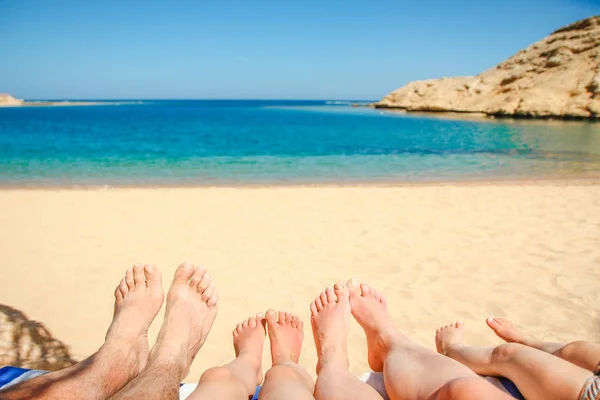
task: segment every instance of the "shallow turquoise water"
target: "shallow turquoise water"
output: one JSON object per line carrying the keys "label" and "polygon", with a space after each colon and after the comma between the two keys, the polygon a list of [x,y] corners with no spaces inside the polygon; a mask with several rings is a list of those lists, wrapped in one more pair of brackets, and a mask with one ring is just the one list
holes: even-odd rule
{"label": "shallow turquoise water", "polygon": [[587,123],[480,121],[454,120],[305,101],[154,101],[137,104],[124,103],[102,106],[0,108],[0,185],[32,186],[43,185],[196,184],[366,182],[386,182],[573,177],[600,176],[600,125]]}

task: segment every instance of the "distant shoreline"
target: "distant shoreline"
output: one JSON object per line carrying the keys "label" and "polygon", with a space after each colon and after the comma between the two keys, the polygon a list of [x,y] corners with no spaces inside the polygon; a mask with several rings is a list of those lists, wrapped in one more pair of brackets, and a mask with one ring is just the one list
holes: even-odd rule
{"label": "distant shoreline", "polygon": [[439,187],[454,186],[461,187],[470,186],[474,187],[493,186],[497,187],[502,186],[600,186],[600,174],[588,177],[575,176],[571,177],[547,177],[499,178],[450,180],[412,181],[381,181],[315,182],[281,182],[261,183],[205,182],[185,183],[181,182],[165,183],[113,183],[83,184],[63,185],[49,182],[48,184],[33,183],[29,185],[18,181],[13,184],[5,182],[0,182],[0,191],[38,190],[40,191],[117,190],[144,189],[144,190],[163,189],[242,189],[310,188],[389,188],[412,187]]}
{"label": "distant shoreline", "polygon": [[12,108],[25,107],[52,107],[75,106],[99,106],[121,104],[123,103],[102,102],[70,101],[25,101],[20,104],[0,104],[0,107]]}

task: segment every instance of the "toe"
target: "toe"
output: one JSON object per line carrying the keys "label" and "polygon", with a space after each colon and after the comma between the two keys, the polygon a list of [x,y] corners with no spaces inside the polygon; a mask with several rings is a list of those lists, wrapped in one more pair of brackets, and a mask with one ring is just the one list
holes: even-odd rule
{"label": "toe", "polygon": [[123,300],[123,295],[120,290],[120,285],[118,285],[115,290],[114,294],[117,304],[121,303]]}
{"label": "toe", "polygon": [[146,281],[145,276],[143,271],[144,269],[142,265],[140,264],[135,264],[133,268],[133,275],[134,283],[136,287],[145,287],[146,285]]}
{"label": "toe", "polygon": [[249,324],[249,320],[244,320],[242,323],[242,329],[244,329],[248,328]]}
{"label": "toe", "polygon": [[320,295],[321,303],[322,301],[323,306],[326,306],[328,304],[327,295],[325,292],[322,292]]}
{"label": "toe", "polygon": [[159,270],[155,266],[146,264],[144,267],[144,271],[146,283],[147,287],[158,287],[162,288],[162,277]]}
{"label": "toe", "polygon": [[327,287],[325,292],[326,294],[327,302],[330,303],[335,303],[335,294],[333,289],[329,287]]}
{"label": "toe", "polygon": [[277,314],[275,310],[271,309],[269,309],[266,313],[266,320],[268,325],[273,326],[277,324]]}
{"label": "toe", "polygon": [[218,293],[215,292],[206,302],[207,306],[211,307],[215,307],[217,305],[218,301]]}
{"label": "toe", "polygon": [[304,323],[302,322],[304,321],[299,320],[298,322],[297,329],[301,331],[303,330]]}
{"label": "toe", "polygon": [[130,291],[134,289],[135,285],[135,283],[132,269],[127,269],[125,279],[127,285]]}
{"label": "toe", "polygon": [[175,272],[174,277],[174,283],[187,284],[190,279],[194,273],[195,270],[194,265],[188,262],[184,262],[179,266]]}
{"label": "toe", "polygon": [[487,318],[486,322],[490,328],[495,329],[499,326],[502,325],[497,321],[500,319],[496,318],[491,317]]}
{"label": "toe", "polygon": [[291,324],[293,316],[292,315],[290,312],[286,312],[285,315],[285,323],[287,324]]}
{"label": "toe", "polygon": [[199,284],[202,280],[206,274],[206,270],[204,268],[198,267],[194,267],[194,272],[189,282],[190,289],[191,288],[195,288],[197,289]]}
{"label": "toe", "polygon": [[334,285],[334,290],[337,300],[338,303],[348,303],[349,301],[349,292],[347,288],[343,285],[339,284]]}
{"label": "toe", "polygon": [[354,279],[350,279],[346,284],[346,288],[347,287],[350,294],[353,295],[360,295],[360,286],[358,280]]}
{"label": "toe", "polygon": [[464,327],[464,323],[462,321],[458,321],[455,323],[455,327],[458,328],[462,328]]}
{"label": "toe", "polygon": [[238,323],[236,326],[236,330],[239,334],[240,333],[243,331],[243,325],[242,323]]}
{"label": "toe", "polygon": [[363,283],[361,283],[360,286],[362,296],[369,296],[370,294],[370,288],[367,284]]}
{"label": "toe", "polygon": [[317,316],[318,312],[317,307],[315,303],[315,301],[314,301],[310,304],[310,308],[311,314],[313,317]]}
{"label": "toe", "polygon": [[323,310],[324,306],[321,300],[321,297],[317,297],[314,302],[316,306],[317,310],[317,311],[321,312],[319,311]]}
{"label": "toe", "polygon": [[129,287],[128,287],[126,282],[126,278],[124,278],[120,281],[119,288],[119,289],[123,297],[125,297],[129,292]]}
{"label": "toe", "polygon": [[278,314],[278,323],[283,324],[285,323],[285,311],[281,310],[280,310]]}
{"label": "toe", "polygon": [[211,281],[211,277],[208,273],[204,273],[201,280],[198,282],[197,287],[198,292],[201,293],[205,292],[210,285]]}
{"label": "toe", "polygon": [[296,315],[292,315],[292,317],[291,324],[293,328],[297,328],[299,320],[297,316]]}
{"label": "toe", "polygon": [[257,321],[256,317],[251,317],[248,321],[248,326],[251,328],[255,328],[257,325]]}
{"label": "toe", "polygon": [[206,289],[206,290],[203,291],[201,297],[202,301],[207,302],[208,302],[208,300],[212,298],[215,292],[215,287],[213,283],[211,281],[210,283]]}

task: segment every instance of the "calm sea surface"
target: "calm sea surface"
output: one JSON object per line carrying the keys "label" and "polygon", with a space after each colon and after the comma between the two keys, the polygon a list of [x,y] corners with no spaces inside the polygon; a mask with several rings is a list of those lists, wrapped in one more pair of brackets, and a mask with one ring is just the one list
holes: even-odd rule
{"label": "calm sea surface", "polygon": [[244,184],[356,182],[389,182],[537,178],[583,178],[600,176],[600,124],[484,121],[477,122],[410,115],[318,101],[146,101],[98,106],[0,108],[0,186],[57,186],[153,184]]}

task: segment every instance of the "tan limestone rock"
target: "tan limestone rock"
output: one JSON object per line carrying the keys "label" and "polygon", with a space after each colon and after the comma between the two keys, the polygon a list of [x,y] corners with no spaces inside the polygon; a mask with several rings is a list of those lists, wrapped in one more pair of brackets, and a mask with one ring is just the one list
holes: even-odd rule
{"label": "tan limestone rock", "polygon": [[597,106],[595,100],[600,92],[600,15],[580,21],[556,31],[546,38],[520,51],[514,56],[496,66],[474,77],[461,77],[411,82],[405,86],[390,93],[374,106],[383,108],[398,108],[410,111],[422,111],[484,113],[491,116],[512,116],[516,117],[598,119]]}

